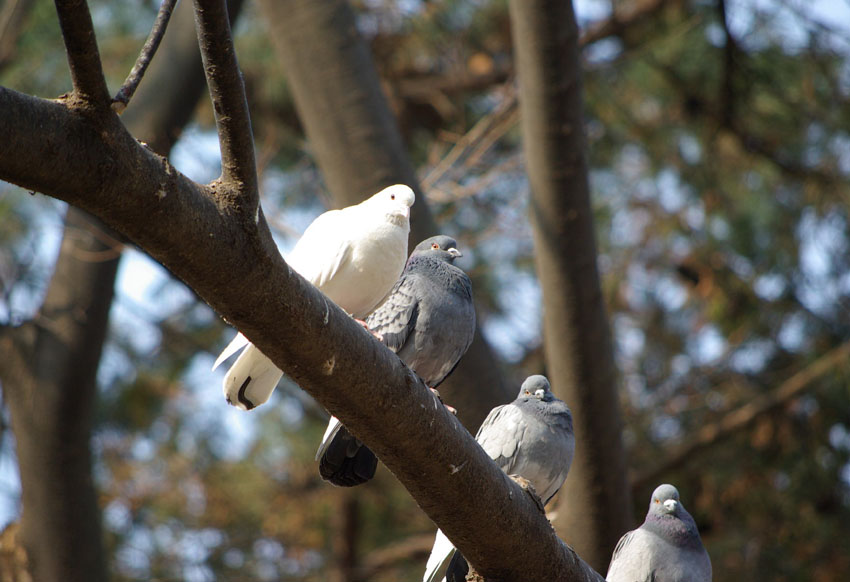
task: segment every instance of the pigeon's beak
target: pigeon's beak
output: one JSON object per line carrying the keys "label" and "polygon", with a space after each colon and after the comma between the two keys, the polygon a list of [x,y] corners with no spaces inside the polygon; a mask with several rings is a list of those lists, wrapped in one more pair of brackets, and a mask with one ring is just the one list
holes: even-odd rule
{"label": "pigeon's beak", "polygon": [[665,500],[663,504],[668,512],[670,513],[674,513],[675,512],[678,505],[678,502],[674,499],[667,499],[669,500]]}
{"label": "pigeon's beak", "polygon": [[463,255],[459,250],[453,247],[450,248],[446,251],[452,256],[456,258],[458,257],[462,257]]}

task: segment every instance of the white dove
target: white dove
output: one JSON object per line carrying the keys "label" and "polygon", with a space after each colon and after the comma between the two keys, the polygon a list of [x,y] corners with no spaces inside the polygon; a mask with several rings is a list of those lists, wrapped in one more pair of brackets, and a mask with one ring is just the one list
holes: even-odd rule
{"label": "white dove", "polygon": [[[406,185],[396,184],[382,190],[360,204],[323,213],[311,223],[285,260],[292,268],[355,318],[364,319],[388,293],[402,272],[407,258],[410,208],[415,200],[414,191]],[[219,356],[213,366],[213,370],[232,355],[245,348],[223,379],[223,391],[228,403],[247,411],[267,401],[283,373],[240,332],[235,337]]]}

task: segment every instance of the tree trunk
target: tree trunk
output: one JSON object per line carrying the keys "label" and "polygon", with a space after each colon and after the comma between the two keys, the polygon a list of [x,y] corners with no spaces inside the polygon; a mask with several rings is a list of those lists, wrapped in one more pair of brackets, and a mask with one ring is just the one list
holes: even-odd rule
{"label": "tree trunk", "polygon": [[[99,581],[107,579],[96,490],[92,481],[90,448],[91,422],[96,396],[96,375],[108,324],[108,315],[122,246],[116,234],[97,219],[71,206],[66,215],[63,240],[44,304],[35,320],[0,334],[1,352],[10,356],[0,363],[0,375],[11,413],[21,479],[23,503],[20,531],[21,542],[27,551],[34,580]],[[175,12],[160,51],[123,118],[130,131],[155,151],[167,154],[192,114],[205,86],[190,2]],[[241,2],[234,2],[232,7],[235,14]]]}
{"label": "tree trunk", "polygon": [[7,359],[3,371],[3,384],[12,419],[22,488],[21,540],[27,551],[34,580],[103,581],[107,579],[97,495],[92,479],[89,442],[96,390],[95,377],[105,335],[120,251],[98,228],[96,221],[80,211],[69,209],[60,255],[45,301],[36,319],[4,334],[0,343]]}
{"label": "tree trunk", "polygon": [[[354,13],[345,0],[260,0],[260,7],[266,17],[276,52],[284,68],[298,113],[310,142],[312,151],[337,206],[356,204],[386,186],[395,183],[406,183],[415,189],[418,198],[412,209],[411,230],[411,246],[439,232],[430,213],[394,118],[382,90],[377,71],[368,48],[357,29]],[[459,417],[465,426],[474,432],[492,407],[512,400],[518,388],[507,386],[494,355],[479,330],[472,345],[456,369],[439,389],[445,401],[457,408]]]}
{"label": "tree trunk", "polygon": [[569,404],[575,417],[576,453],[570,474],[560,495],[556,527],[585,560],[599,571],[604,571],[620,535],[626,530],[631,522],[625,460],[621,440],[622,422],[619,409],[612,345],[598,274],[583,130],[582,91],[578,45],[578,30],[571,2],[563,0],[515,0],[509,4],[520,87],[521,122],[531,194],[531,219],[534,231],[536,268],[543,290],[544,316],[544,348],[547,371],[557,393]]}

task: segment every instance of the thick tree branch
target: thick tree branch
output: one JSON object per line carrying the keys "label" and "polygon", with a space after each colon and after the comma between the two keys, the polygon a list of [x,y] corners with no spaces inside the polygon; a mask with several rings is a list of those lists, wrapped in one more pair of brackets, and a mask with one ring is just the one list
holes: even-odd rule
{"label": "thick tree branch", "polygon": [[109,106],[110,100],[103,72],[90,13],[85,0],[54,0],[65,45],[74,90],[78,97],[87,105],[99,110]]}
{"label": "thick tree branch", "polygon": [[113,99],[112,108],[119,114],[123,112],[136,90],[161,42],[177,0],[163,0],[153,26],[137,60],[126,80]]}
{"label": "thick tree branch", "polygon": [[519,83],[521,124],[531,195],[531,219],[534,230],[536,271],[543,290],[543,317],[544,348],[547,370],[555,390],[573,409],[577,451],[564,490],[556,524],[590,564],[601,571],[606,567],[617,541],[629,525],[629,497],[621,438],[622,422],[618,405],[613,350],[596,262],[596,250],[583,128],[582,86],[578,42],[578,30],[572,5],[568,0],[516,0],[509,3]]}
{"label": "thick tree branch", "polygon": [[226,186],[236,186],[238,199],[228,201],[237,205],[243,215],[257,221],[259,206],[258,183],[252,129],[245,91],[234,48],[225,0],[194,0],[195,16],[198,38],[211,97],[221,146],[222,178]]}
{"label": "thick tree branch", "polygon": [[[0,178],[53,195],[95,213],[130,238],[187,283],[215,309],[243,331],[274,362],[373,449],[427,513],[441,527],[485,577],[497,580],[602,580],[558,539],[547,520],[527,494],[495,466],[469,434],[402,362],[320,292],[287,267],[274,245],[269,246],[244,229],[240,221],[221,214],[210,189],[197,185],[175,171],[167,162],[136,143],[119,122],[95,129],[63,105],[0,89],[0,133],[13,137],[11,147],[0,143]],[[51,161],[51,172],[33,173],[32,166]],[[5,155],[8,147],[16,148],[17,156]],[[27,158],[28,173],[18,158]],[[535,541],[517,545],[516,539]]]}
{"label": "thick tree branch", "polygon": [[806,390],[812,387],[812,383],[841,365],[845,365],[850,357],[850,341],[833,349],[805,368],[784,381],[779,387],[768,393],[763,394],[724,416],[718,422],[701,427],[691,439],[676,448],[658,465],[633,476],[631,480],[632,490],[643,489],[653,485],[667,473],[684,465],[700,452],[752,426],[758,418],[783,406],[791,400],[799,396]]}

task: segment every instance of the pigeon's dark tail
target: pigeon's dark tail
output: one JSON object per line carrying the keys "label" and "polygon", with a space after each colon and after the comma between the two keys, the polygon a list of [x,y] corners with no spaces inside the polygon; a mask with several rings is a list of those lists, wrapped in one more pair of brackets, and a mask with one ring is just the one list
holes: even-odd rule
{"label": "pigeon's dark tail", "polygon": [[446,582],[465,582],[467,574],[469,573],[469,566],[465,559],[459,551],[455,551],[449,563],[446,573]]}
{"label": "pigeon's dark tail", "polygon": [[319,471],[323,479],[335,485],[345,487],[351,487],[359,485],[368,481],[374,477],[377,465],[377,458],[371,450],[360,442],[342,426],[320,459]]}

